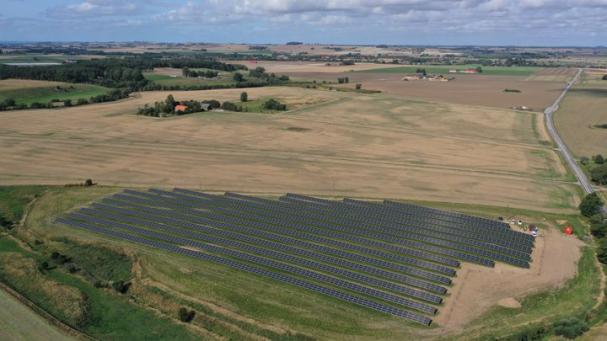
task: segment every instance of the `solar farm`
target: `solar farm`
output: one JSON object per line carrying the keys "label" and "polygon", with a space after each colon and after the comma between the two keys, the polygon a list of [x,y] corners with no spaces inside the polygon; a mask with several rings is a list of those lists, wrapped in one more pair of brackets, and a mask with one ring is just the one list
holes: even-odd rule
{"label": "solar farm", "polygon": [[216,263],[299,287],[341,300],[428,326],[440,308],[461,263],[466,262],[492,267],[498,262],[529,269],[535,239],[531,235],[511,230],[508,224],[498,221],[392,201],[371,202],[349,199],[335,201],[288,193],[277,201],[233,193],[215,195],[183,189],[165,190],[151,189],[147,191],[126,190],[56,219],[59,223],[134,243]]}

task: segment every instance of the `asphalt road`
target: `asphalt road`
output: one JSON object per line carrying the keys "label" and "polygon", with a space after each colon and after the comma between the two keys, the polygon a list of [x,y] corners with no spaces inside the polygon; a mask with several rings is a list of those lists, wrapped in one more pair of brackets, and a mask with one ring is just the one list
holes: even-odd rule
{"label": "asphalt road", "polygon": [[[592,184],[577,163],[556,130],[554,124],[553,115],[559,108],[560,103],[568,91],[579,79],[584,69],[579,69],[575,76],[567,85],[563,91],[553,104],[544,111],[546,123],[549,133],[557,145],[559,150],[576,177],[585,194],[590,194],[594,192]],[[603,205],[600,209],[604,215],[607,215],[607,206]]]}
{"label": "asphalt road", "polygon": [[577,163],[569,150],[559,135],[554,125],[553,115],[559,108],[560,103],[568,91],[579,79],[583,71],[582,69],[579,69],[575,76],[567,85],[563,91],[553,104],[544,111],[546,124],[550,135],[555,142],[558,149],[570,168],[572,170],[584,192],[587,194],[594,192],[593,186],[586,175]]}

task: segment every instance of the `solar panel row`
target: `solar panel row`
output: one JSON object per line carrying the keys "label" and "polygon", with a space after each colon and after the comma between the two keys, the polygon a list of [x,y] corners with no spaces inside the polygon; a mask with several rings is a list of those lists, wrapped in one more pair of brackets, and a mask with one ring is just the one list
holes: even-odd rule
{"label": "solar panel row", "polygon": [[[265,230],[259,229],[254,232],[257,235],[291,245],[312,250],[361,263],[376,266],[390,270],[407,274],[443,284],[450,284],[451,280],[446,277],[419,268],[385,261],[369,257],[356,253],[349,252],[320,245],[321,243],[334,245],[340,242],[329,239],[318,238],[313,235],[285,230],[279,227],[271,226],[264,226]],[[243,223],[240,225],[234,223],[222,216],[210,214],[191,216],[186,217],[189,221],[215,227],[242,231],[246,226],[259,228],[259,225]],[[141,206],[135,206],[137,211],[131,211],[98,204],[93,204],[93,208],[102,208],[118,210],[124,214],[140,214],[144,213],[148,216],[154,216],[157,220],[158,210]],[[419,266],[423,264],[414,259],[408,259],[407,263],[413,265]],[[126,202],[117,202],[116,205],[128,204]],[[113,199],[105,199],[104,202],[111,202]],[[248,229],[248,233],[254,230]],[[454,271],[450,275],[454,275]],[[264,232],[271,231],[272,233]]]}
{"label": "solar panel row", "polygon": [[[177,221],[170,222],[166,220],[162,222],[172,223],[170,226],[139,218],[117,214],[102,210],[80,209],[81,213],[96,218],[104,223],[121,222],[177,234],[220,245],[226,245],[249,251],[278,260],[303,266],[357,281],[372,286],[376,286],[433,303],[438,304],[442,303],[442,298],[433,294],[427,294],[421,291],[364,275],[337,267],[309,260],[305,258],[292,256],[293,253],[315,259],[321,258],[326,261],[330,257],[317,257],[315,253],[258,238],[240,234]],[[407,282],[416,284],[423,289],[444,294],[446,289],[429,283],[409,278]],[[71,218],[86,219],[79,214],[72,214]],[[234,241],[234,239],[249,243],[250,245]],[[258,245],[265,248],[260,248],[252,245]],[[354,268],[361,271],[360,267]],[[151,218],[155,221],[159,219]],[[222,236],[217,238],[213,236]],[[277,252],[272,250],[281,250]]]}
{"label": "solar panel row", "polygon": [[115,238],[127,240],[134,243],[140,244],[159,249],[225,265],[240,270],[271,278],[275,280],[305,288],[325,295],[349,302],[381,312],[404,318],[427,326],[431,324],[432,320],[425,316],[405,310],[378,303],[373,301],[319,285],[283,274],[270,271],[257,267],[209,254],[181,248],[174,245],[160,242],[106,229],[91,225],[60,218],[57,222],[84,229]]}
{"label": "solar panel row", "polygon": [[315,280],[323,283],[327,283],[337,287],[375,298],[430,314],[436,314],[436,309],[434,307],[382,291],[340,279],[336,277],[326,275],[272,260],[267,258],[261,257],[208,243],[197,242],[192,240],[137,227],[127,224],[120,223],[89,216],[79,216],[76,214],[72,214],[73,218],[90,224],[94,224],[119,231],[124,230],[158,240],[184,246],[190,247],[209,252],[221,254],[289,273],[306,278]]}

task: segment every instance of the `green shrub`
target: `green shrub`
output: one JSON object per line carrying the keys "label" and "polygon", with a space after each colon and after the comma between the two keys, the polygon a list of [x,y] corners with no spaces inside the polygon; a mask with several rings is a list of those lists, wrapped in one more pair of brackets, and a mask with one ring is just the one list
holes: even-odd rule
{"label": "green shrub", "polygon": [[247,92],[242,92],[240,95],[240,101],[243,102],[247,102],[248,100],[248,96]]}
{"label": "green shrub", "polygon": [[195,316],[196,312],[193,310],[188,310],[187,308],[183,307],[181,307],[178,312],[178,316],[180,320],[180,321],[188,323],[192,321]]}
{"label": "green shrub", "polygon": [[231,102],[227,101],[222,103],[222,109],[229,111],[233,111],[238,112],[242,111],[242,107],[238,106]]}
{"label": "green shrub", "polygon": [[581,214],[587,217],[590,217],[596,214],[598,214],[603,203],[598,194],[593,192],[585,197],[580,204],[579,207]]}
{"label": "green shrub", "polygon": [[272,98],[263,103],[263,108],[267,110],[272,110],[283,111],[287,110],[287,108],[286,104],[283,104],[276,100]]}
{"label": "green shrub", "polygon": [[602,185],[607,184],[607,164],[601,164],[601,165],[593,167],[590,171],[591,179],[595,182]]}
{"label": "green shrub", "polygon": [[599,243],[598,247],[596,251],[597,255],[597,259],[603,264],[607,264],[607,239],[602,238],[599,242]]}
{"label": "green shrub", "polygon": [[581,335],[589,329],[587,324],[585,321],[575,318],[571,318],[573,319],[558,321],[554,326],[555,334],[569,339],[573,339]]}
{"label": "green shrub", "polygon": [[596,237],[598,238],[602,238],[606,236],[607,236],[607,223],[599,222],[600,223],[595,223],[591,224],[591,234]]}

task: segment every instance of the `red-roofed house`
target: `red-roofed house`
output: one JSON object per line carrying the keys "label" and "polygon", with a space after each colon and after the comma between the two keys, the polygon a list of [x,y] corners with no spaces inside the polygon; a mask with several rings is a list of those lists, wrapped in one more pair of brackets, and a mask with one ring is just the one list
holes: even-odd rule
{"label": "red-roofed house", "polygon": [[185,105],[179,104],[175,106],[175,112],[184,112],[189,108]]}

